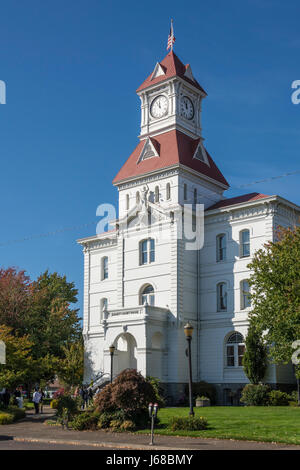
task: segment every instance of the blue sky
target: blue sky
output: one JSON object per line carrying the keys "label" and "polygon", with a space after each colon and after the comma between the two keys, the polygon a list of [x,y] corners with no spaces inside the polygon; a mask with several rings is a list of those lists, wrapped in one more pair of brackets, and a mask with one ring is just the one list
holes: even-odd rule
{"label": "blue sky", "polygon": [[[26,270],[33,278],[46,269],[66,274],[79,288],[79,308],[82,303],[82,252],[75,239],[95,234],[96,208],[102,202],[117,203],[117,191],[110,182],[136,145],[140,121],[140,102],[134,91],[152,70],[156,62],[164,58],[171,16],[173,17],[176,41],[174,50],[182,61],[191,64],[194,75],[208,93],[203,105],[202,121],[206,147],[233,187],[280,174],[300,170],[299,156],[300,142],[300,106],[291,103],[291,82],[300,78],[300,33],[299,28],[300,6],[298,0],[237,0],[201,2],[161,2],[71,0],[44,2],[29,0],[25,2],[12,0],[1,3],[0,54],[0,79],[7,83],[7,105],[0,105],[1,198],[0,263],[4,268],[12,265]],[[299,174],[265,183],[228,191],[228,197],[254,191],[280,195],[300,205]],[[40,238],[36,235],[85,224],[92,225]],[[16,243],[12,241],[27,237],[31,240]]]}

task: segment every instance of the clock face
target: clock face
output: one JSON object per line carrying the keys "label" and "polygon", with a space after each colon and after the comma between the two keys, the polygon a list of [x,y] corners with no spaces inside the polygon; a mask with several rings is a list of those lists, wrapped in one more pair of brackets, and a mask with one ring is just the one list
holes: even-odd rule
{"label": "clock face", "polygon": [[158,95],[152,102],[150,111],[152,116],[155,118],[159,118],[162,117],[167,114],[168,108],[168,99],[163,95]]}
{"label": "clock face", "polygon": [[185,118],[189,120],[191,120],[194,116],[194,107],[192,102],[188,97],[184,96],[181,100],[181,115]]}

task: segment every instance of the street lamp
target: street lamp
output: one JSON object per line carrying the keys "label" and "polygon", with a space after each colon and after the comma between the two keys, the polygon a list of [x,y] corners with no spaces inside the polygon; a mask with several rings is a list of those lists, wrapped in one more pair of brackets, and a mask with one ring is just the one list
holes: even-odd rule
{"label": "street lamp", "polygon": [[111,359],[111,378],[110,383],[112,383],[113,375],[113,359],[115,348],[114,344],[113,346],[112,344],[109,348]]}
{"label": "street lamp", "polygon": [[190,410],[189,415],[194,416],[193,406],[192,397],[192,375],[191,354],[191,343],[193,331],[193,326],[188,322],[184,327],[184,331],[188,344],[188,351],[189,371],[189,398]]}

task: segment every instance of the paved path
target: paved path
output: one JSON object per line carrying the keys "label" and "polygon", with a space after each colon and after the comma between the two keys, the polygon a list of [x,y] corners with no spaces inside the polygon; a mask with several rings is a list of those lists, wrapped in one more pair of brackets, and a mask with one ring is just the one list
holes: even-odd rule
{"label": "paved path", "polygon": [[79,450],[79,448],[114,449],[159,450],[288,450],[300,450],[300,446],[291,445],[228,440],[165,436],[155,436],[154,446],[149,446],[149,435],[140,435],[128,433],[114,433],[102,431],[83,431],[65,430],[57,426],[51,426],[44,424],[45,420],[52,418],[54,413],[49,407],[45,407],[43,415],[35,415],[32,411],[28,411],[25,419],[13,424],[0,426],[0,450],[4,445],[12,446],[11,442],[28,443],[39,445],[55,445],[71,447]]}

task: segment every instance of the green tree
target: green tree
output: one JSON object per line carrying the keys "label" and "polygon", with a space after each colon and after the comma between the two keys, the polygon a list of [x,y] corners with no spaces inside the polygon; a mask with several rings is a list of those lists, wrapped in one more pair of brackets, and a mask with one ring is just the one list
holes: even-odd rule
{"label": "green tree", "polygon": [[[266,244],[264,248],[257,251],[249,267],[253,272],[250,279],[250,283],[252,287],[252,310],[250,314],[251,323],[260,331],[264,332],[264,338],[269,347],[270,357],[273,362],[286,364],[290,362],[293,352],[292,343],[300,338],[300,227],[292,229],[279,229],[277,236],[277,241]],[[300,379],[300,369],[299,366],[296,370],[296,377]]]}
{"label": "green tree", "polygon": [[81,338],[80,340],[62,347],[63,352],[65,357],[59,364],[58,375],[59,379],[68,387],[72,387],[81,385],[83,381],[84,361],[84,348],[83,341]]}
{"label": "green tree", "polygon": [[32,364],[29,374],[18,375],[19,378],[26,377],[28,391],[32,384],[42,379],[48,381],[53,379],[58,369],[58,365],[65,357],[64,347],[71,343],[78,341],[81,337],[80,321],[77,309],[70,305],[77,301],[77,291],[73,283],[66,280],[66,276],[62,276],[57,273],[51,273],[47,271],[41,274],[37,280],[32,282],[23,271],[17,272],[13,267],[6,270],[0,270],[0,317],[1,323],[11,328],[10,334],[19,337],[26,337],[31,344],[30,353]]}
{"label": "green tree", "polygon": [[243,357],[243,363],[244,371],[248,378],[252,384],[257,384],[261,382],[264,378],[267,366],[267,349],[262,337],[261,333],[252,325],[250,325],[245,342],[246,349],[245,353]]}
{"label": "green tree", "polygon": [[27,381],[31,375],[34,364],[31,355],[32,344],[28,337],[29,336],[17,336],[12,333],[13,329],[5,325],[0,325],[0,340],[4,341],[6,348],[6,364],[0,366],[0,388],[4,387],[7,388],[13,388]]}

